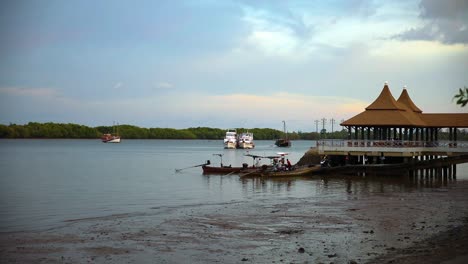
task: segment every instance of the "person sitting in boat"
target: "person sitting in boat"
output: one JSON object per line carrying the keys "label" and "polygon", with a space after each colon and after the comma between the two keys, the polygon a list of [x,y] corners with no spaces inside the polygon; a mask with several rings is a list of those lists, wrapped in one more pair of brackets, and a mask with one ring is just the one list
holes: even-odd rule
{"label": "person sitting in boat", "polygon": [[322,167],[330,167],[329,161],[327,155],[325,155],[321,161],[320,163]]}
{"label": "person sitting in boat", "polygon": [[292,170],[292,166],[290,161],[289,160],[288,158],[287,160],[287,168],[289,171]]}
{"label": "person sitting in boat", "polygon": [[255,167],[257,167],[257,168],[261,166],[260,164],[260,160],[262,159],[259,158],[257,159],[256,160]]}
{"label": "person sitting in boat", "polygon": [[274,165],[273,169],[276,173],[276,171],[281,171],[282,170],[282,166],[280,162],[278,162]]}

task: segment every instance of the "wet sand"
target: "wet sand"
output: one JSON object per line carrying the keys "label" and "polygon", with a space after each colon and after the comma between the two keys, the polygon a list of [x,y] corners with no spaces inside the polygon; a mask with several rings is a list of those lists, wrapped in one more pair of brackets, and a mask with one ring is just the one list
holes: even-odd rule
{"label": "wet sand", "polygon": [[123,214],[92,218],[68,220],[60,226],[48,230],[0,233],[0,263],[332,263],[438,263],[464,261],[468,251],[468,181],[457,181],[444,187],[402,192],[379,192],[362,195],[352,188],[343,196],[300,198],[257,199],[253,201],[205,204],[177,207],[160,207],[136,214]]}

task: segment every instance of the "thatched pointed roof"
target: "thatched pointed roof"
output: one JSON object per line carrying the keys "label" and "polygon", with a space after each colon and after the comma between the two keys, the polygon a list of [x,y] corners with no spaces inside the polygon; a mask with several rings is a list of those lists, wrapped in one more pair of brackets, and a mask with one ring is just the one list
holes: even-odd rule
{"label": "thatched pointed roof", "polygon": [[365,108],[367,110],[404,110],[395,99],[391,93],[387,83],[386,82],[380,94],[377,98],[372,104]]}
{"label": "thatched pointed roof", "polygon": [[428,114],[422,113],[421,109],[417,107],[410,97],[406,89],[403,90],[397,101],[393,96],[387,84],[385,84],[380,94],[374,102],[364,109],[365,111],[341,123],[342,126],[376,126],[399,127],[430,127],[443,128],[447,127],[462,128],[468,128],[468,113],[434,113]]}
{"label": "thatched pointed roof", "polygon": [[422,127],[426,124],[419,118],[413,114],[407,111],[397,110],[367,110],[347,120],[340,125],[345,126],[376,126],[399,127]]}
{"label": "thatched pointed roof", "polygon": [[404,104],[400,103],[393,97],[387,84],[385,84],[380,94],[374,102],[364,109],[365,111],[347,120],[340,125],[345,126],[384,126],[407,127],[418,127],[425,126],[425,124],[417,114]]}
{"label": "thatched pointed roof", "polygon": [[397,101],[399,103],[404,105],[414,112],[418,113],[422,113],[422,110],[415,105],[415,104],[410,97],[405,87]]}

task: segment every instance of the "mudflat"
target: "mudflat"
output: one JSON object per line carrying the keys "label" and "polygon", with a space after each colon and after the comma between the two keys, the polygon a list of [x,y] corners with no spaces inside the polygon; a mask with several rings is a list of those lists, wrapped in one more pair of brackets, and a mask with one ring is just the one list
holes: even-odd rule
{"label": "mudflat", "polygon": [[350,188],[345,196],[338,199],[334,196],[323,197],[319,200],[313,197],[299,198],[288,197],[273,199],[257,199],[253,201],[239,201],[172,207],[156,207],[140,213],[123,214],[100,217],[68,220],[59,226],[45,230],[0,233],[0,263],[307,263],[463,263],[468,253],[468,181],[454,181],[445,186],[433,188],[429,187],[415,191],[395,192],[372,192],[365,196],[356,194],[361,190]]}

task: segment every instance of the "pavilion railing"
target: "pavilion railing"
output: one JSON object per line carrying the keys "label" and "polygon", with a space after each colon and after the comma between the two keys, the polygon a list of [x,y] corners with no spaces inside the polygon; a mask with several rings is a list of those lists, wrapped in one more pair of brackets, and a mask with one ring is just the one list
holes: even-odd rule
{"label": "pavilion railing", "polygon": [[410,151],[430,151],[453,152],[464,152],[468,153],[468,141],[416,141],[394,140],[317,140],[317,149],[325,151],[379,151],[379,150],[399,152]]}

